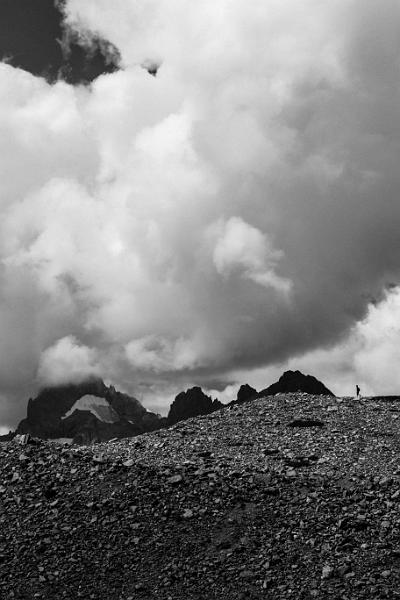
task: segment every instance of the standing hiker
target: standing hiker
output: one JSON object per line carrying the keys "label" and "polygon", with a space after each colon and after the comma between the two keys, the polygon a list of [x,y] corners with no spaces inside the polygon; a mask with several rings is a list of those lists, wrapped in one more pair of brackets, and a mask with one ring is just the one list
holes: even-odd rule
{"label": "standing hiker", "polygon": [[360,388],[357,384],[356,386],[356,397],[359,398],[360,394]]}

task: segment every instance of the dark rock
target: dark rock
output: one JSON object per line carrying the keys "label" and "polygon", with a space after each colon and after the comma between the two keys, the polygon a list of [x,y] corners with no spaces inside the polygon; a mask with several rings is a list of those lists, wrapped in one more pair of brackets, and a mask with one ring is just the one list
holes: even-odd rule
{"label": "dark rock", "polygon": [[318,419],[306,418],[299,418],[292,420],[288,425],[288,427],[323,427],[324,423]]}
{"label": "dark rock", "polygon": [[257,398],[258,396],[258,392],[248,384],[243,384],[240,388],[237,394],[237,402],[239,403],[249,401]]}
{"label": "dark rock", "polygon": [[306,457],[296,457],[293,459],[285,459],[285,463],[289,466],[293,468],[299,468],[310,465],[309,459]]}
{"label": "dark rock", "polygon": [[279,490],[278,488],[270,487],[266,487],[264,490],[265,494],[271,496],[278,496],[279,494]]}
{"label": "dark rock", "polygon": [[264,455],[269,456],[271,456],[279,454],[279,449],[273,448],[267,448],[262,451]]}
{"label": "dark rock", "polygon": [[311,375],[305,375],[298,371],[287,371],[280,377],[279,381],[271,385],[267,388],[259,392],[259,397],[262,397],[279,393],[287,393],[302,392],[314,395],[321,395],[334,396],[334,394],[321,382]]}
{"label": "dark rock", "polygon": [[8,434],[0,435],[0,442],[5,442],[10,441],[14,438],[15,434],[16,433],[10,430]]}
{"label": "dark rock", "polygon": [[171,405],[167,419],[168,424],[172,425],[178,422],[197,416],[209,414],[219,409],[223,406],[217,399],[213,400],[209,396],[205,395],[200,387],[194,387],[177,395],[175,399]]}
{"label": "dark rock", "polygon": [[57,490],[50,486],[43,491],[43,493],[44,497],[49,500],[55,498],[57,494]]}
{"label": "dark rock", "polygon": [[175,485],[181,482],[183,478],[182,477],[182,476],[178,474],[179,475],[175,475],[169,478],[168,478],[167,482],[172,485]]}
{"label": "dark rock", "polygon": [[[165,420],[154,414],[147,411],[137,399],[115,390],[113,386],[107,387],[101,379],[90,379],[78,384],[70,384],[45,388],[40,392],[36,398],[28,400],[27,418],[21,421],[16,431],[16,437],[22,443],[23,436],[27,434],[43,439],[72,438],[75,442],[85,444],[117,438],[132,436],[159,428],[164,425]],[[91,399],[94,409],[87,408],[84,402],[80,407],[78,401],[86,397]],[[77,401],[77,408],[72,410]]]}

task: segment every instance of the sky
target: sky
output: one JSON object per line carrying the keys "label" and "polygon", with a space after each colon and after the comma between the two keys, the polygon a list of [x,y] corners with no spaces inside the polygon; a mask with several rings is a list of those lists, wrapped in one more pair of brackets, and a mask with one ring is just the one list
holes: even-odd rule
{"label": "sky", "polygon": [[356,382],[364,395],[400,393],[400,227],[400,57],[400,1],[350,0],[323,1],[239,0],[141,0],[67,0],[55,9],[49,0],[35,2],[4,0],[0,17],[0,244],[0,425],[12,428],[25,413],[27,400],[43,385],[54,385],[95,375],[136,396],[150,409],[164,413],[176,393],[194,384],[225,401],[234,398],[241,382],[265,389],[287,368],[298,368],[321,379],[335,394],[354,395]]}

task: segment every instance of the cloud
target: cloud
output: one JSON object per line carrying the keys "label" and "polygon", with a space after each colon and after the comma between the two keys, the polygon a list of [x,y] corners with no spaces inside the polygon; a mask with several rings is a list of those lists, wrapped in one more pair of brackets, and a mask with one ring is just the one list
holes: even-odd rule
{"label": "cloud", "polygon": [[274,268],[276,264],[282,256],[282,252],[273,249],[269,243],[266,235],[242,220],[241,218],[231,217],[226,223],[220,222],[211,227],[211,234],[217,237],[213,253],[213,259],[217,272],[224,277],[228,277],[238,271],[244,277],[266,287],[271,287],[279,292],[288,294],[290,287],[290,282],[276,275]]}
{"label": "cloud", "polygon": [[155,336],[146,336],[146,337],[131,341],[125,348],[127,359],[134,369],[141,369],[156,373],[176,371],[191,368],[195,365],[196,355],[191,344],[182,339],[178,339],[173,345],[169,340]]}
{"label": "cloud", "polygon": [[[239,370],[230,374],[231,380],[241,382],[248,381],[258,389],[264,388],[267,383],[277,380],[284,369],[299,369],[306,373],[317,373],[320,379],[337,395],[354,396],[356,384],[360,384],[362,395],[400,395],[400,376],[398,368],[400,357],[400,287],[386,292],[383,300],[379,303],[370,303],[365,318],[356,323],[343,340],[332,347],[313,350],[266,368],[258,369],[248,372]],[[225,388],[229,391],[232,386]]]}
{"label": "cloud", "polygon": [[[6,64],[0,64],[0,351],[0,392],[5,398],[0,419],[7,424],[24,413],[26,395],[40,383],[38,378],[63,340],[80,340],[61,345],[62,355],[83,350],[111,381],[155,404],[187,384],[201,383],[213,390],[212,381],[236,382],[232,375],[314,356],[316,368],[323,364],[315,354],[342,343],[367,316],[373,298],[378,313],[397,316],[397,309],[386,299],[385,290],[399,282],[398,224],[400,220],[398,153],[400,146],[400,90],[398,72],[400,6],[389,0],[383,12],[375,1],[339,0],[335,3],[226,0],[189,5],[181,0],[143,2],[92,0],[68,0],[65,8],[69,25],[90,44],[90,31],[110,41],[121,53],[122,70],[98,77],[89,88],[58,82],[53,85]],[[372,347],[354,345],[353,376],[372,360]],[[394,356],[394,343],[387,337],[379,339],[380,357]],[[386,372],[387,390],[399,385],[396,376]],[[141,65],[160,64],[155,78]]]}
{"label": "cloud", "polygon": [[400,360],[400,289],[398,288],[388,295],[379,306],[371,305],[365,320],[356,326],[354,337],[357,345],[354,354],[354,370],[364,384],[364,394],[389,394],[395,393],[400,394],[400,373],[398,367]]}
{"label": "cloud", "polygon": [[85,380],[90,377],[101,375],[101,370],[98,364],[95,351],[87,347],[82,345],[72,336],[68,336],[59,340],[52,346],[42,352],[38,372],[39,380],[45,385],[56,385],[68,383],[78,383]]}

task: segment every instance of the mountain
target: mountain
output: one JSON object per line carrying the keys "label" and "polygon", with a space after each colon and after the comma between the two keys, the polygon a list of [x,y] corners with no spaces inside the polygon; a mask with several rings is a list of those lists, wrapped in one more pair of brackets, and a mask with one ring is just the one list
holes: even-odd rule
{"label": "mountain", "polygon": [[305,403],[303,393],[269,396],[143,435],[100,445],[65,447],[47,441],[24,445],[15,441],[0,443],[0,529],[0,598],[19,600],[37,599],[173,600],[318,600],[337,599],[360,600],[377,599],[396,600],[400,588],[399,499],[399,473],[400,450],[397,432],[398,401],[340,398],[310,395]]}
{"label": "mountain", "polygon": [[[18,426],[16,434],[29,434],[35,437],[45,439],[68,438],[77,443],[89,443],[117,438],[133,436],[167,426],[196,416],[209,414],[223,407],[221,402],[206,395],[200,387],[196,386],[178,394],[171,405],[167,418],[163,418],[146,410],[137,399],[118,391],[112,386],[107,387],[101,379],[93,378],[81,383],[43,388],[36,398],[28,400],[27,416]],[[259,392],[247,384],[241,386],[237,395],[237,399],[231,402],[230,406],[278,393],[305,392],[309,394],[333,396],[332,392],[315,378],[297,371],[286,371],[277,382]]]}
{"label": "mountain", "polygon": [[237,402],[239,403],[244,402],[255,399],[258,397],[258,392],[248,384],[242,384],[237,394]]}
{"label": "mountain", "polygon": [[280,377],[279,381],[271,385],[267,388],[259,392],[259,397],[262,397],[279,393],[304,392],[308,394],[319,395],[334,396],[334,394],[321,382],[311,375],[303,375],[299,370],[293,371],[288,370]]}
{"label": "mountain", "polygon": [[177,395],[170,408],[167,419],[167,423],[171,425],[183,420],[185,420],[196,416],[209,414],[223,407],[223,404],[216,399],[214,401],[208,396],[204,394],[201,388],[196,386],[187,390]]}
{"label": "mountain", "polygon": [[165,420],[145,409],[137,399],[115,390],[113,386],[106,386],[101,379],[90,379],[82,383],[43,388],[35,399],[29,399],[27,410],[27,418],[20,422],[15,434],[23,434],[28,433],[39,438],[69,438],[79,443],[89,443],[95,441],[103,441],[113,438],[132,436],[159,428],[164,425]]}

